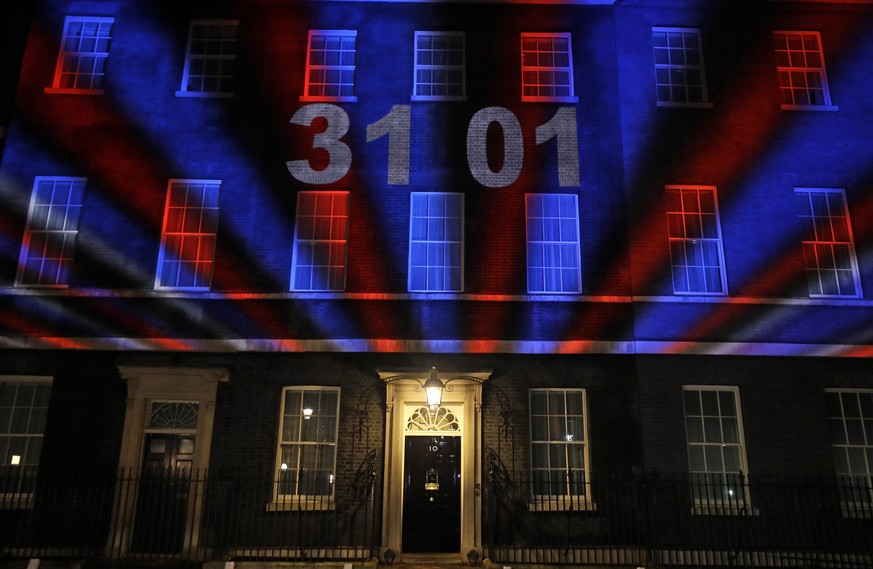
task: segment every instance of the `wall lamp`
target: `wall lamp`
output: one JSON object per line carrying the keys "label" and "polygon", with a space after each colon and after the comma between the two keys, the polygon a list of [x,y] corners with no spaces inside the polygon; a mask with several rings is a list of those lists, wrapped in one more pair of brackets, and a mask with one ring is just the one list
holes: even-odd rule
{"label": "wall lamp", "polygon": [[386,383],[390,383],[400,380],[411,380],[417,383],[413,390],[417,392],[424,391],[426,402],[431,412],[435,412],[440,405],[442,400],[443,392],[449,392],[453,391],[453,386],[449,384],[454,381],[461,380],[471,381],[480,384],[484,382],[483,378],[470,375],[461,375],[453,376],[444,380],[440,379],[437,368],[433,366],[430,371],[429,377],[423,381],[421,377],[410,375],[396,375],[383,378]]}

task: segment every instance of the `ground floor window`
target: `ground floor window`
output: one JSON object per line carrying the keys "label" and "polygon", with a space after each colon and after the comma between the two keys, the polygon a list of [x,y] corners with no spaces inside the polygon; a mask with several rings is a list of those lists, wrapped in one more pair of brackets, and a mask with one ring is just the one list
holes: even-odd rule
{"label": "ground floor window", "polygon": [[531,488],[534,501],[546,500],[561,503],[570,499],[587,496],[589,463],[586,402],[586,393],[584,389],[533,389],[529,391],[531,439]]}
{"label": "ground floor window", "polygon": [[840,485],[841,501],[850,508],[870,510],[873,505],[873,390],[827,390],[826,395],[828,417],[835,469]]}
{"label": "ground floor window", "polygon": [[0,377],[0,461],[0,497],[15,502],[21,499],[28,499],[33,492],[42,449],[43,438],[52,383],[50,378]]}

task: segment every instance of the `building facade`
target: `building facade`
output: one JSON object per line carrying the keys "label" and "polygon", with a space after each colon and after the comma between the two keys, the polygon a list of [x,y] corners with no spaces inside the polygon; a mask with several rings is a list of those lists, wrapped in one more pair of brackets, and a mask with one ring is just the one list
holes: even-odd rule
{"label": "building facade", "polygon": [[[803,2],[463,2],[39,0],[35,3],[0,167],[0,521],[0,548],[6,556],[86,559],[409,561],[416,554],[444,553],[470,562],[789,566],[806,563],[871,564],[873,531],[873,215],[870,69],[873,53],[870,3]],[[441,401],[424,399],[435,385]]]}

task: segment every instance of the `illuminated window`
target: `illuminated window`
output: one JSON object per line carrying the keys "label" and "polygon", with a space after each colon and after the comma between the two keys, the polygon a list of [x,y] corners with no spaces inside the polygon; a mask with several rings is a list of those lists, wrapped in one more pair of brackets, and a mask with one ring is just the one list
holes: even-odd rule
{"label": "illuminated window", "polygon": [[837,296],[860,297],[860,283],[851,227],[847,211],[844,192],[837,189],[795,189],[798,215],[803,225],[803,248],[809,294],[813,296]]}
{"label": "illuminated window", "polygon": [[465,86],[465,36],[463,32],[416,32],[415,33],[415,79],[413,100],[464,100],[466,95]]}
{"label": "illuminated window", "polygon": [[33,492],[40,459],[51,390],[51,377],[38,377],[0,376],[0,461],[0,496],[13,507],[18,499],[28,499]]}
{"label": "illuminated window", "polygon": [[580,253],[577,196],[568,194],[526,194],[527,241],[527,273],[528,291],[532,293],[579,293],[581,288]]}
{"label": "illuminated window", "polygon": [[570,33],[521,33],[521,44],[522,101],[544,101],[575,102],[579,100],[574,96],[571,38]]}
{"label": "illuminated window", "polygon": [[308,38],[307,60],[303,101],[355,101],[356,31],[318,30],[310,30]]}
{"label": "illuminated window", "polygon": [[190,24],[185,64],[181,88],[177,94],[184,96],[229,96],[233,94],[238,38],[238,20],[193,20]]}
{"label": "illuminated window", "polygon": [[104,79],[114,24],[114,18],[84,17],[68,16],[65,20],[64,29],[52,87],[46,92],[57,92],[98,94],[102,93]]}
{"label": "illuminated window", "polygon": [[659,105],[670,106],[681,106],[707,102],[703,57],[699,31],[694,29],[664,28],[652,28],[652,39],[654,54],[657,100]]}
{"label": "illuminated window", "polygon": [[302,192],[298,194],[292,269],[291,289],[306,291],[340,291],[345,289],[348,219],[348,192],[328,192]]}
{"label": "illuminated window", "polygon": [[726,289],[722,243],[715,187],[667,186],[666,191],[667,205],[668,235],[671,257],[673,288],[675,294],[695,294],[724,295]]}
{"label": "illuminated window", "polygon": [[828,416],[836,474],[840,482],[841,500],[852,509],[865,509],[873,515],[873,391],[869,390],[852,391],[848,390],[827,390],[826,397]]}
{"label": "illuminated window", "polygon": [[220,180],[174,180],[169,182],[156,281],[156,288],[179,288],[204,290],[209,288],[212,274],[218,218],[218,203]]}
{"label": "illuminated window", "polygon": [[409,278],[408,287],[410,291],[429,292],[458,292],[462,290],[463,262],[463,195],[455,193],[411,193],[410,243],[409,254]]}
{"label": "illuminated window", "polygon": [[824,60],[819,32],[798,32],[780,31],[773,34],[774,45],[780,89],[782,94],[782,108],[811,107],[829,107],[831,103],[826,76]]}
{"label": "illuminated window", "polygon": [[21,250],[16,285],[32,286],[65,287],[69,284],[70,269],[72,264],[86,178],[50,177],[36,177],[27,222]]}
{"label": "illuminated window", "polygon": [[334,485],[340,389],[336,387],[286,387],[282,393],[280,426],[276,467],[277,475],[273,494],[275,503],[294,502],[302,499],[314,501],[314,508],[326,504],[333,497]]}
{"label": "illuminated window", "polygon": [[589,485],[588,475],[589,469],[586,393],[584,389],[533,389],[529,391],[530,408],[532,492],[534,500],[557,500],[558,504],[570,497],[585,497],[589,495],[588,489]]}
{"label": "illuminated window", "polygon": [[[722,514],[725,508],[736,513],[748,503],[747,489],[745,479],[747,468],[738,391],[737,387],[696,386],[683,386],[689,469],[691,477],[693,499],[696,506],[717,507]],[[703,509],[702,513],[713,513]]]}

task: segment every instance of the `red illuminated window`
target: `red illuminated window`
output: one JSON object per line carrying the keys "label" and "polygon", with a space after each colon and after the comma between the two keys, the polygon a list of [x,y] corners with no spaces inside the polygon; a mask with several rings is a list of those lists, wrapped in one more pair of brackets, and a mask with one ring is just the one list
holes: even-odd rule
{"label": "red illuminated window", "polygon": [[873,390],[838,390],[826,390],[827,412],[834,460],[835,472],[839,481],[841,499],[847,514],[865,514],[870,517],[873,504]]}
{"label": "red illuminated window", "polygon": [[74,258],[75,242],[78,232],[78,226],[86,178],[62,178],[36,177],[21,251],[16,284],[30,286],[64,287],[68,285],[70,270]]}
{"label": "red illuminated window", "polygon": [[782,96],[782,109],[817,107],[830,107],[831,103],[826,76],[824,60],[819,32],[798,32],[780,31],[773,34],[774,45],[779,83]]}
{"label": "red illuminated window", "polygon": [[169,182],[156,281],[156,288],[176,288],[206,290],[210,285],[213,267],[215,244],[218,221],[218,204],[220,181],[212,180],[174,180]]}
{"label": "red illuminated window", "polygon": [[466,95],[465,86],[465,36],[463,32],[417,32],[415,34],[415,78],[413,100],[464,100]]}
{"label": "red illuminated window", "polygon": [[355,101],[356,41],[356,31],[336,30],[309,30],[307,58],[303,101]]}
{"label": "red illuminated window", "polygon": [[652,39],[654,55],[657,99],[659,106],[683,106],[706,103],[707,97],[702,50],[699,31],[692,29],[658,27],[652,29]]}
{"label": "red illuminated window", "polygon": [[836,189],[807,189],[795,189],[798,215],[803,224],[803,248],[809,294],[813,296],[839,296],[860,297],[860,283],[851,227],[843,191]]}
{"label": "red illuminated window", "polygon": [[408,289],[415,292],[460,292],[463,288],[463,195],[456,193],[411,193],[411,210]]}
{"label": "red illuminated window", "polygon": [[302,192],[298,194],[292,267],[291,289],[301,291],[342,291],[345,287],[348,223],[348,192],[328,192]]}
{"label": "red illuminated window", "polygon": [[691,294],[724,295],[726,291],[723,250],[715,187],[668,186],[666,190],[668,231],[672,271],[673,289],[675,294]]}
{"label": "red illuminated window", "polygon": [[579,99],[574,95],[571,38],[570,33],[521,33],[521,44],[522,101],[544,101],[575,102]]}
{"label": "red illuminated window", "polygon": [[102,92],[114,22],[114,18],[86,17],[68,16],[66,19],[52,87],[48,92],[99,94]]}
{"label": "red illuminated window", "polygon": [[177,94],[184,96],[228,96],[233,93],[239,26],[237,20],[193,20],[190,25],[185,64],[181,88]]}
{"label": "red illuminated window", "polygon": [[684,386],[683,391],[689,468],[692,485],[692,495],[697,513],[710,514],[740,513],[749,503],[748,489],[745,482],[748,474],[738,388],[717,386]]}
{"label": "red illuminated window", "polygon": [[580,251],[577,196],[568,194],[526,194],[527,270],[528,291],[532,293],[581,293]]}

